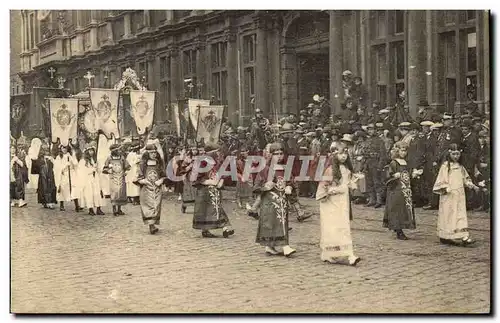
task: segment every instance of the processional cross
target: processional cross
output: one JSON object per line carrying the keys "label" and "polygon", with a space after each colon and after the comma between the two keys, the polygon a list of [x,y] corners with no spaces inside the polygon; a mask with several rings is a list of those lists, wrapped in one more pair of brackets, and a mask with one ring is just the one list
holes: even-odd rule
{"label": "processional cross", "polygon": [[59,87],[59,89],[63,89],[64,88],[64,84],[66,81],[66,79],[61,76],[60,76],[57,80]]}
{"label": "processional cross", "polygon": [[195,86],[191,83],[193,82],[189,83],[188,87],[189,89],[190,97],[192,94],[192,90],[194,87]]}
{"label": "processional cross", "polygon": [[88,71],[86,75],[83,77],[86,78],[88,80],[89,84],[89,89],[91,86],[92,79],[96,76],[94,75],[89,71]]}

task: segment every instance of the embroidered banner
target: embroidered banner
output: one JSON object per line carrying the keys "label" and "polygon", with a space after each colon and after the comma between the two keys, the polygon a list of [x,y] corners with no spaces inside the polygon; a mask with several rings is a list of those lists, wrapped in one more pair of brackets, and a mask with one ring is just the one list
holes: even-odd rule
{"label": "embroidered banner", "polygon": [[29,129],[36,129],[36,133],[41,130],[42,134],[37,134],[40,136],[51,137],[51,118],[48,98],[67,98],[69,95],[69,89],[42,88],[44,87],[33,87],[33,98],[31,107],[29,110],[28,115]]}
{"label": "embroidered banner", "polygon": [[193,99],[189,99],[188,101],[189,117],[191,121],[191,124],[196,132],[198,124],[199,116],[199,108],[203,106],[209,106],[210,104],[210,100]]}
{"label": "embroidered banner", "polygon": [[107,138],[111,138],[112,134],[116,138],[120,137],[117,118],[118,114],[119,90],[107,89],[98,89],[90,88],[90,97],[93,111],[95,112],[96,124],[96,128],[101,131]]}
{"label": "embroidered banner", "polygon": [[141,135],[145,133],[147,129],[151,129],[153,122],[154,115],[155,97],[155,91],[150,91],[130,90],[131,110],[131,114],[134,119],[137,128],[137,132]]}
{"label": "embroidered banner", "polygon": [[51,134],[52,142],[56,142],[59,137],[61,144],[68,145],[69,139],[73,139],[73,142],[76,142],[77,136],[78,110],[78,106],[79,100],[71,98],[49,98],[49,105],[51,121]]}
{"label": "embroidered banner", "polygon": [[27,128],[28,120],[27,114],[30,107],[31,101],[31,94],[24,94],[26,95],[11,96],[10,112],[11,122],[10,124],[11,136],[17,139],[21,136],[21,132],[26,132]]}
{"label": "embroidered banner", "polygon": [[210,143],[218,143],[221,129],[224,110],[225,106],[201,106],[199,110],[199,116],[197,124],[198,124],[196,139],[199,143],[203,138],[205,144]]}

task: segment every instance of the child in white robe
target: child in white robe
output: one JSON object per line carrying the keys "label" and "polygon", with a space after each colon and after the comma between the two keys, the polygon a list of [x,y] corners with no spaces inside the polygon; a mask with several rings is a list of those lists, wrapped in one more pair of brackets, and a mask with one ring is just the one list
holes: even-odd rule
{"label": "child in white robe", "polygon": [[348,156],[348,151],[346,145],[342,143],[336,146],[332,153],[330,165],[325,170],[323,179],[318,185],[316,196],[316,200],[320,201],[320,215],[321,237],[320,241],[321,253],[321,260],[333,263],[342,258],[347,258],[349,265],[356,266],[361,259],[354,255],[351,233],[350,222],[351,214],[350,195],[349,189],[356,189],[357,177],[352,178],[352,166]]}
{"label": "child in white robe", "polygon": [[465,246],[473,244],[475,241],[471,239],[468,230],[468,225],[466,209],[466,200],[464,186],[478,191],[480,188],[473,184],[469,175],[461,163],[461,152],[456,144],[451,144],[446,159],[441,166],[435,183],[433,189],[434,193],[440,195],[438,216],[437,233],[441,243],[446,244]]}
{"label": "child in white robe", "polygon": [[105,215],[101,208],[104,204],[100,183],[100,174],[97,162],[96,155],[97,148],[95,143],[91,143],[85,148],[83,157],[79,163],[79,169],[82,186],[82,205],[89,209],[89,215]]}

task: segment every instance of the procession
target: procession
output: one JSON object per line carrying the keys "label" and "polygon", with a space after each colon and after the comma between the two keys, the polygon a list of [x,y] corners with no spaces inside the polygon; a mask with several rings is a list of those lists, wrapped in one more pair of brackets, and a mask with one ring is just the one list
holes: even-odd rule
{"label": "procession", "polygon": [[[52,138],[35,138],[27,148],[25,137],[11,147],[11,207],[25,207],[24,194],[26,185],[31,182],[37,183],[38,202],[42,207],[62,212],[87,212],[91,216],[107,214],[102,209],[111,207],[113,216],[124,216],[127,204],[140,205],[140,214],[151,235],[157,233],[162,213],[161,203],[164,194],[177,194],[183,214],[189,207],[193,213],[193,229],[199,230],[204,238],[216,238],[215,230],[222,230],[222,237],[227,238],[236,233],[230,223],[231,214],[226,213],[221,203],[224,186],[235,186],[238,207],[247,209],[249,217],[257,219],[255,242],[265,247],[265,254],[290,256],[297,251],[291,245],[288,218],[294,216],[302,222],[314,215],[301,208],[298,197],[315,198],[320,205],[321,233],[321,260],[332,262],[342,259],[354,267],[361,259],[355,256],[349,223],[353,217],[351,203],[384,209],[383,226],[396,234],[398,240],[409,239],[403,230],[416,229],[415,208],[438,210],[437,233],[441,243],[467,247],[475,242],[467,230],[467,212],[489,210],[490,167],[489,162],[489,122],[472,104],[467,107],[467,113],[457,116],[433,113],[426,102],[419,103],[419,116],[413,121],[404,109],[403,101],[394,106],[380,109],[375,102],[370,109],[366,108],[360,78],[353,78],[351,71],[344,71],[343,76],[347,100],[341,114],[327,116],[328,100],[316,94],[298,118],[293,113],[272,123],[257,107],[250,127],[233,127],[222,119],[224,107],[210,105],[209,101],[189,99],[186,106],[178,111],[188,118],[173,120],[179,125],[177,135],[154,131],[153,116],[154,96],[142,89],[130,93],[137,99],[133,114],[139,137],[128,140],[114,137],[119,131],[110,121],[117,119],[118,90],[90,89],[91,107],[85,114],[93,113],[96,119],[91,122],[100,133],[99,141],[78,142],[76,113],[79,99],[50,99]],[[184,136],[180,136],[180,122],[188,122]],[[236,167],[225,176],[231,159]]]}
{"label": "procession", "polygon": [[16,73],[11,73],[10,136],[10,208],[13,287],[16,312],[121,312],[190,311],[295,311],[422,312],[485,311],[489,279],[492,178],[488,11],[350,10],[20,10],[10,13],[18,18],[17,49],[12,49],[11,65],[18,64]]}

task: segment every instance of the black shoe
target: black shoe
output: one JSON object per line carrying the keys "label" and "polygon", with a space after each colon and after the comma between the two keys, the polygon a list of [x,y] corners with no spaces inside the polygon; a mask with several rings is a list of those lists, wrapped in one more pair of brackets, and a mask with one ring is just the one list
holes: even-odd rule
{"label": "black shoe", "polygon": [[187,207],[185,206],[181,206],[181,213],[186,213],[186,211]]}
{"label": "black shoe", "polygon": [[117,211],[117,215],[125,215],[125,214],[121,209]]}
{"label": "black shoe", "polygon": [[397,239],[400,240],[409,240],[409,238],[402,232],[398,232],[397,235]]}
{"label": "black shoe", "polygon": [[368,207],[371,207],[376,205],[376,203],[374,202],[369,202],[365,205]]}
{"label": "black shoe", "polygon": [[217,236],[213,234],[209,231],[202,231],[202,237],[205,238],[217,238]]}
{"label": "black shoe", "polygon": [[374,206],[374,208],[378,209],[378,208],[382,207],[382,204],[380,203],[376,203]]}
{"label": "black shoe", "polygon": [[248,212],[248,216],[254,218],[254,219],[258,219],[259,217],[258,213],[256,212]]}
{"label": "black shoe", "polygon": [[234,234],[234,230],[232,229],[230,230],[224,230],[223,232],[223,236],[224,238],[228,238],[230,236]]}
{"label": "black shoe", "polygon": [[158,232],[160,230],[154,225],[149,225],[150,234],[154,235],[154,234]]}
{"label": "black shoe", "polygon": [[298,222],[302,222],[307,219],[313,216],[311,215],[313,214],[309,214],[307,215],[297,216],[297,218]]}
{"label": "black shoe", "polygon": [[89,208],[89,215],[93,215],[92,216],[96,215],[93,209],[94,208]]}
{"label": "black shoe", "polygon": [[65,211],[65,210],[64,206],[61,206],[60,209],[60,211]]}
{"label": "black shoe", "polygon": [[105,213],[100,209],[102,208],[97,208],[97,210],[96,214],[99,215],[105,215]]}

